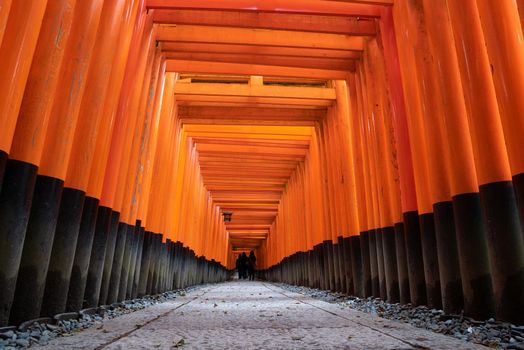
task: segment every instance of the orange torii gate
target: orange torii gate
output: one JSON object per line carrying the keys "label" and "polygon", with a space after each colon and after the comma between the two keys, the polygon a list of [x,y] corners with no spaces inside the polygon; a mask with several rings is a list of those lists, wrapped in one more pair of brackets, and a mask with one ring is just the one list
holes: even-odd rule
{"label": "orange torii gate", "polygon": [[[448,0],[399,1],[395,0],[92,0],[22,1],[0,0],[0,291],[0,326],[200,283],[226,281],[238,252],[256,251],[260,277],[416,305],[423,304],[468,316],[522,322],[524,313],[524,248],[522,222],[524,215],[524,158],[522,151],[524,130],[522,1]],[[224,221],[224,213],[232,213],[232,221]]]}

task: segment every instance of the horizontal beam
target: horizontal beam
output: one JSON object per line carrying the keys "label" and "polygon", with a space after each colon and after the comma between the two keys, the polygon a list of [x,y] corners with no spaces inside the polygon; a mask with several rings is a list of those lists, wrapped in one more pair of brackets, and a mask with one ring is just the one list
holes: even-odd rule
{"label": "horizontal beam", "polygon": [[[181,107],[229,107],[234,108],[249,107],[253,107],[253,104],[248,102],[240,102],[238,103],[232,102],[210,101],[212,102],[192,101],[179,101],[178,106]],[[258,107],[265,108],[275,108],[279,109],[290,108],[295,108],[317,110],[324,110],[327,108],[324,106],[302,105],[292,105],[276,104],[265,103]],[[208,119],[206,118],[199,118],[202,119]],[[311,126],[309,123],[307,126]]]}
{"label": "horizontal beam", "polygon": [[[203,138],[218,139],[216,138],[240,140],[244,139],[257,140],[280,140],[284,142],[303,141],[301,142],[306,143],[310,141],[310,137],[302,135],[292,135],[256,134],[227,132],[223,133],[212,132],[202,131],[186,131],[188,137],[190,137],[194,139]],[[204,125],[208,128],[214,127],[211,125]],[[183,127],[190,126],[188,125]]]}
{"label": "horizontal beam", "polygon": [[223,133],[233,133],[256,134],[262,135],[269,134],[275,135],[306,136],[311,136],[313,131],[310,127],[271,127],[235,126],[215,126],[211,127],[201,126],[195,126],[189,125],[184,127],[184,132],[211,132],[220,134]]}
{"label": "horizontal beam", "polygon": [[324,16],[300,14],[271,12],[222,11],[196,10],[163,10],[159,9],[154,12],[153,17],[154,22],[165,24],[190,25],[213,26],[268,29],[339,34],[358,35],[376,35],[376,25],[373,19],[366,18],[339,16]]}
{"label": "horizontal beam", "polygon": [[334,101],[330,100],[315,99],[270,97],[242,96],[201,95],[193,94],[182,94],[180,93],[176,95],[176,99],[180,104],[189,103],[190,106],[192,102],[205,102],[210,103],[217,102],[246,103],[265,105],[267,104],[274,105],[287,105],[296,107],[306,105],[326,108],[332,105]]}
{"label": "horizontal beam", "polygon": [[272,226],[271,225],[263,224],[258,224],[250,225],[231,223],[226,223],[227,227],[232,230],[235,229],[260,229],[264,228],[268,229]]}
{"label": "horizontal beam", "polygon": [[175,94],[192,95],[226,96],[243,97],[260,97],[281,99],[301,99],[324,100],[328,100],[332,101],[336,99],[335,88],[305,87],[297,87],[270,85],[225,84],[217,83],[184,83],[180,82],[175,85]]}
{"label": "horizontal beam", "polygon": [[245,139],[238,139],[228,138],[223,136],[211,137],[206,137],[192,136],[193,141],[197,143],[219,144],[244,145],[260,145],[280,147],[286,147],[301,148],[308,149],[310,144],[309,140],[304,141],[302,140],[288,140],[270,139],[256,138],[252,139],[248,137]]}
{"label": "horizontal beam", "polygon": [[229,63],[255,64],[262,65],[286,67],[308,68],[332,70],[355,70],[355,64],[354,60],[333,58],[303,57],[292,56],[248,54],[224,53],[198,53],[176,52],[165,52],[166,59],[205,61]]}
{"label": "horizontal beam", "polygon": [[156,31],[156,39],[159,41],[182,42],[206,42],[230,44],[269,45],[287,47],[312,48],[342,50],[351,50],[362,51],[364,48],[364,38],[360,36],[355,36],[340,34],[332,34],[308,32],[302,32],[298,33],[293,31],[245,28],[217,27],[185,25],[160,25]]}
{"label": "horizontal beam", "polygon": [[381,17],[382,7],[376,5],[392,5],[394,0],[369,0],[337,1],[301,0],[231,0],[227,1],[205,0],[147,0],[147,9],[160,9],[183,10],[189,9],[235,11],[293,13],[325,15],[339,15],[369,17]]}
{"label": "horizontal beam", "polygon": [[166,61],[166,71],[170,72],[185,73],[223,74],[244,75],[257,75],[275,77],[297,77],[323,79],[345,80],[349,75],[347,71],[330,70],[307,68],[285,67],[262,65],[203,61],[177,60],[170,59]]}
{"label": "horizontal beam", "polygon": [[248,125],[271,126],[311,126],[311,127],[315,126],[315,122],[306,120],[299,120],[291,121],[287,120],[265,119],[259,119],[241,118],[231,119],[203,118],[197,118],[193,117],[189,118],[183,117],[179,118],[182,124],[209,125]]}
{"label": "horizontal beam", "polygon": [[249,45],[214,43],[198,43],[176,42],[160,42],[162,51],[166,52],[195,53],[237,54],[240,55],[261,55],[280,56],[337,59],[359,59],[361,55],[360,51],[342,50],[333,50],[314,48],[304,48],[286,47],[267,45]]}
{"label": "horizontal beam", "polygon": [[219,145],[240,146],[267,147],[290,148],[308,150],[310,145],[307,143],[288,143],[270,142],[270,140],[265,142],[262,140],[253,141],[245,140],[236,140],[232,141],[228,140],[212,139],[198,139],[194,141],[198,144]]}

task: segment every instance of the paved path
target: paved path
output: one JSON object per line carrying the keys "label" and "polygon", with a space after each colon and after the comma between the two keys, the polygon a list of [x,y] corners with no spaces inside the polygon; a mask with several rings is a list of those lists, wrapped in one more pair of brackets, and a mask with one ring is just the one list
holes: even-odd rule
{"label": "paved path", "polygon": [[225,283],[203,287],[177,299],[107,321],[98,327],[84,331],[74,336],[56,339],[41,349],[241,349],[486,349],[486,348],[413,327],[409,325],[384,319],[287,291],[268,283],[246,281]]}

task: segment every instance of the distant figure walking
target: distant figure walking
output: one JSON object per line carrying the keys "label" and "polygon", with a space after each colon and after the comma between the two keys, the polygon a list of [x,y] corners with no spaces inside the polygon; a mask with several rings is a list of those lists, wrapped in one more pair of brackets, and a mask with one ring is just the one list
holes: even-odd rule
{"label": "distant figure walking", "polygon": [[255,278],[256,261],[256,257],[253,250],[252,252],[251,250],[248,260],[248,266],[249,280],[254,280]]}
{"label": "distant figure walking", "polygon": [[248,258],[245,252],[240,255],[239,256],[236,263],[239,275],[239,279],[247,279],[248,269]]}

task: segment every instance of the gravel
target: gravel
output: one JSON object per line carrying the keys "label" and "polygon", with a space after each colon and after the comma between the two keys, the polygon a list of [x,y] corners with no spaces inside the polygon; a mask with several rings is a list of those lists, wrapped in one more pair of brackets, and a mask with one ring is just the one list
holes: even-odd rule
{"label": "gravel", "polygon": [[410,324],[414,326],[454,337],[466,341],[481,344],[496,349],[513,349],[524,350],[524,325],[516,325],[491,319],[480,321],[461,315],[446,314],[443,310],[432,309],[425,306],[419,306],[415,307],[410,304],[389,303],[377,298],[360,298],[343,294],[304,287],[278,283],[278,286],[287,290],[310,296],[327,302],[334,303],[384,318]]}
{"label": "gravel", "polygon": [[32,346],[41,345],[45,345],[54,338],[70,336],[83,330],[91,327],[98,326],[105,320],[115,318],[127,314],[161,303],[174,299],[202,286],[202,285],[179,290],[167,292],[152,296],[130,300],[115,304],[102,306],[97,309],[97,313],[80,313],[78,319],[59,320],[54,324],[48,324],[35,322],[24,330],[19,329],[0,332],[0,350],[12,350],[25,349]]}

